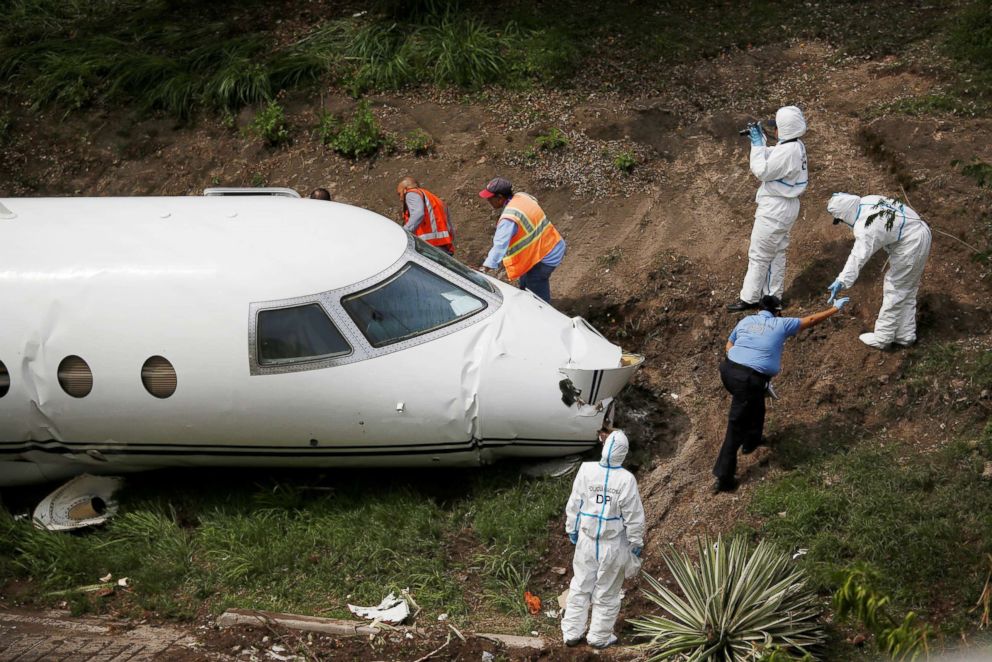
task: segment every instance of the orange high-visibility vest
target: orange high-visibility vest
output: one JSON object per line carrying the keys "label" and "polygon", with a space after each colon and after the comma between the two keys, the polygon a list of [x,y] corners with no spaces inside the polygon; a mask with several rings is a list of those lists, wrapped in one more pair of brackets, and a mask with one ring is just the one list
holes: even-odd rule
{"label": "orange high-visibility vest", "polygon": [[[431,245],[439,246],[453,245],[453,237],[448,218],[447,208],[441,200],[428,190],[421,188],[409,188],[406,193],[414,193],[421,196],[424,200],[424,218],[415,230],[414,234]],[[404,194],[404,223],[408,222],[410,213],[406,206]]]}
{"label": "orange high-visibility vest", "polygon": [[513,221],[517,226],[503,261],[509,279],[516,279],[525,274],[551,252],[562,238],[556,229],[547,218],[534,197],[525,193],[516,193],[503,210],[499,220],[507,219]]}

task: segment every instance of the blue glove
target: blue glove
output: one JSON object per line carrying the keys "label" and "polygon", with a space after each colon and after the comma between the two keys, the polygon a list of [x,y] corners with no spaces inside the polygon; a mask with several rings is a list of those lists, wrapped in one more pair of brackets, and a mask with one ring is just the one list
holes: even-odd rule
{"label": "blue glove", "polygon": [[633,555],[639,558],[641,557],[642,549],[641,547],[632,547],[630,550]]}
{"label": "blue glove", "polygon": [[752,125],[749,129],[749,136],[752,146],[763,146],[766,142],[764,134],[758,125]]}
{"label": "blue glove", "polygon": [[578,532],[573,532],[575,533],[569,533],[568,535],[569,539],[573,545],[577,544],[578,536]]}
{"label": "blue glove", "polygon": [[840,311],[844,306],[846,304],[851,300],[848,296],[843,298],[837,299],[833,302],[834,307],[835,307]]}
{"label": "blue glove", "polygon": [[840,280],[836,280],[827,288],[830,293],[830,296],[827,303],[833,303],[839,292],[845,288],[844,284]]}

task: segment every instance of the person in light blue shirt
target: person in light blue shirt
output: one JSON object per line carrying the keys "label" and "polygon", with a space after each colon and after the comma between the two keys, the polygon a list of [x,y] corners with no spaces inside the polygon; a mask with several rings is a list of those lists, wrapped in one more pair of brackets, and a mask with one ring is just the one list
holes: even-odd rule
{"label": "person in light blue shirt", "polygon": [[747,455],[764,443],[763,430],[765,411],[765,393],[771,378],[780,372],[782,351],[786,340],[834,315],[842,309],[849,299],[837,299],[831,308],[803,318],[781,317],[782,303],[776,296],[766,295],[759,300],[760,312],[746,317],[739,322],[731,333],[726,346],[727,358],[720,366],[721,381],[732,397],[725,438],[713,469],[716,480],[714,492],[732,491],[737,488],[736,471],[738,449]]}

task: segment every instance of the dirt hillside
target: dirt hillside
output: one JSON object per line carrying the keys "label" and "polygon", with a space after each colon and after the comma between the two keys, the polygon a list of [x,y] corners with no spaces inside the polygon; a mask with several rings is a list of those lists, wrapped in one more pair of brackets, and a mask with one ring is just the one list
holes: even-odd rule
{"label": "dirt hillside", "polygon": [[[992,160],[992,122],[985,119],[922,119],[890,114],[874,119],[879,105],[935,86],[926,73],[885,61],[844,58],[818,43],[737,51],[684,69],[670,88],[639,99],[577,89],[555,93],[408,94],[371,97],[373,110],[386,129],[402,134],[419,127],[434,137],[435,153],[422,159],[402,152],[354,163],[333,154],[310,135],[320,107],[347,113],[355,103],[335,89],[316,97],[290,96],[283,100],[295,128],[293,144],[273,150],[211,119],[183,128],[168,120],[139,120],[114,113],[96,117],[17,116],[20,137],[0,163],[0,195],[193,195],[214,184],[290,186],[302,192],[326,185],[336,198],[396,217],[395,182],[410,173],[449,202],[457,226],[459,258],[478,266],[491,240],[494,219],[476,193],[496,173],[537,196],[568,242],[568,256],[551,281],[557,304],[565,313],[585,316],[625,349],[644,353],[648,359],[624,405],[637,443],[649,444],[655,455],[638,472],[649,515],[648,569],[658,569],[652,549],[706,532],[728,531],[744,518],[753,486],[788,465],[789,452],[775,443],[783,437],[821,447],[864,431],[885,435],[908,453],[924,453],[953,439],[990,411],[987,399],[949,415],[946,407],[914,408],[900,380],[913,350],[875,351],[857,341],[858,334],[871,328],[880,302],[883,256],[876,256],[851,292],[851,309],[788,344],[767,424],[772,446],[743,459],[739,471],[744,483],[736,493],[712,496],[710,469],[722,439],[728,402],[716,370],[726,336],[739,317],[723,309],[737,295],[744,273],[757,184],[747,169],[747,141],[736,134],[747,118],[770,116],[779,105],[798,104],[807,116],[810,181],[790,245],[786,315],[801,316],[825,308],[825,288],[840,270],[852,243],[849,230],[832,225],[824,206],[831,192],[898,195],[908,201],[936,231],[920,300],[920,346],[961,339],[986,350],[992,348],[992,277],[965,244],[984,248],[980,217],[988,218],[988,196],[951,161]],[[563,129],[571,143],[561,151],[528,155],[535,137],[552,127]],[[611,156],[625,148],[641,161],[629,177],[614,169]],[[243,127],[252,115],[246,110],[238,120]]]}

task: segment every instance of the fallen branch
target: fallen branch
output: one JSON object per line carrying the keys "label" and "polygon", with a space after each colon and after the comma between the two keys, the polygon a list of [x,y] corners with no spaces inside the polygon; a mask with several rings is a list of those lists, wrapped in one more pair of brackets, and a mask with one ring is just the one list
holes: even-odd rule
{"label": "fallen branch", "polygon": [[424,662],[429,659],[434,655],[438,653],[451,643],[451,636],[449,632],[448,638],[445,643],[438,648],[424,656],[414,661],[415,662]]}

